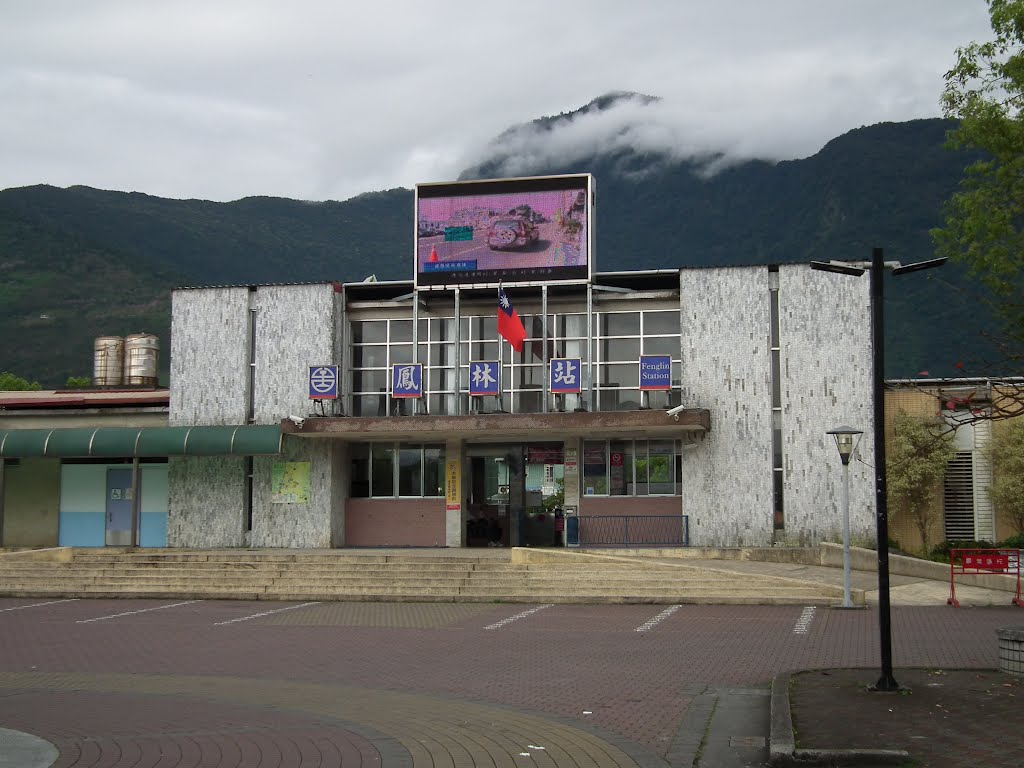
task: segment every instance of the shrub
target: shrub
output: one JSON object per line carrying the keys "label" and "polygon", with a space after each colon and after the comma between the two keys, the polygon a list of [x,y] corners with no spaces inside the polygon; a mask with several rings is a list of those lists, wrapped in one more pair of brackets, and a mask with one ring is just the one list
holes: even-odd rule
{"label": "shrub", "polygon": [[955,549],[990,549],[995,547],[991,542],[980,540],[946,540],[934,546],[928,553],[928,559],[948,563],[950,559],[950,550]]}

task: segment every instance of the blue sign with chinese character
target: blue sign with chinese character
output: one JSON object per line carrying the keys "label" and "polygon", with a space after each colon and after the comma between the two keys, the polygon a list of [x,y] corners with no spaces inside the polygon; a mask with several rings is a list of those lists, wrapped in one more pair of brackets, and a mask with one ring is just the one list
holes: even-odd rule
{"label": "blue sign with chinese character", "polygon": [[417,398],[422,396],[422,364],[405,364],[392,366],[392,398]]}
{"label": "blue sign with chinese character", "polygon": [[549,388],[552,393],[562,394],[567,393],[581,393],[581,358],[555,358],[550,360],[549,375]]}
{"label": "blue sign with chinese character", "polygon": [[309,386],[309,399],[338,399],[338,366],[310,366],[308,382]]}
{"label": "blue sign with chinese character", "polygon": [[472,361],[469,366],[469,387],[471,396],[499,395],[499,366],[497,361]]}
{"label": "blue sign with chinese character", "polygon": [[671,390],[671,378],[672,370],[671,357],[667,355],[645,355],[640,357],[639,368],[639,390]]}

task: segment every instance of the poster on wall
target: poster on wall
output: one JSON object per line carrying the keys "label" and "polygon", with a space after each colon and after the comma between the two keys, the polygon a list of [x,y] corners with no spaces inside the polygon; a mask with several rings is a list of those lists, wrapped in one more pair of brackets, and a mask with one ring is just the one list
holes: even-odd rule
{"label": "poster on wall", "polygon": [[274,462],[272,466],[271,483],[271,503],[276,504],[292,503],[297,504],[308,504],[310,497],[310,462]]}

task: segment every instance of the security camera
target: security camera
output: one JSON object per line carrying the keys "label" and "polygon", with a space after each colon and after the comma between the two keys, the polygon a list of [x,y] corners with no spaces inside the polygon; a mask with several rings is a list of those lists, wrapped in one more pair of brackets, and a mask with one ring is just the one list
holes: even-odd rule
{"label": "security camera", "polygon": [[298,429],[302,429],[306,420],[302,417],[290,415],[286,418],[291,421]]}
{"label": "security camera", "polygon": [[678,405],[666,411],[667,415],[673,417],[675,421],[679,421],[679,414],[687,409],[685,405]]}

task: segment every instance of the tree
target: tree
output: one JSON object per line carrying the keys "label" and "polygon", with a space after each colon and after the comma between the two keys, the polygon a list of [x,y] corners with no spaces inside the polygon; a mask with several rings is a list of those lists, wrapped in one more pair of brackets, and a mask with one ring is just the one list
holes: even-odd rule
{"label": "tree", "polygon": [[940,483],[944,476],[947,463],[954,457],[953,432],[939,420],[911,416],[900,410],[894,419],[894,437],[887,451],[886,478],[889,503],[896,514],[909,514],[920,535],[923,550],[927,552],[930,545],[930,536]]}
{"label": "tree", "polygon": [[66,389],[87,389],[92,387],[92,379],[87,376],[69,376],[66,381],[65,386]]}
{"label": "tree", "polygon": [[995,430],[991,447],[991,455],[993,467],[993,478],[990,490],[990,496],[997,512],[1007,518],[1018,534],[1024,534],[1024,421],[1017,420]]}
{"label": "tree", "polygon": [[1024,282],[1024,70],[1024,0],[987,0],[995,39],[981,43],[973,42],[957,50],[956,65],[946,74],[942,102],[945,115],[959,120],[958,127],[950,132],[948,144],[953,149],[982,150],[984,157],[967,168],[960,188],[944,206],[944,227],[931,231],[939,254],[963,261],[992,294],[994,311],[1006,322],[1000,345],[1007,360],[1019,363],[1024,357],[1024,303],[1021,299]]}
{"label": "tree", "polygon": [[0,372],[0,391],[37,391],[42,389],[41,385],[37,382],[31,382],[8,372]]}

